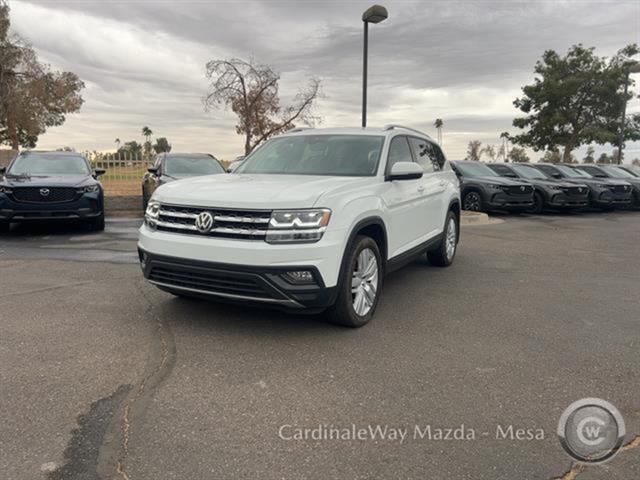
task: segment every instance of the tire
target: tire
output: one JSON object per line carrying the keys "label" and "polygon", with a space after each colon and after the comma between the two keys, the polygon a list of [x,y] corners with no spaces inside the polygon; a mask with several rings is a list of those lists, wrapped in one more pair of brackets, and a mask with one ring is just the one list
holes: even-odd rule
{"label": "tire", "polygon": [[100,216],[96,218],[91,220],[89,224],[92,231],[104,231],[105,227],[105,220],[104,211]]}
{"label": "tire", "polygon": [[482,196],[479,192],[475,191],[470,191],[464,195],[463,202],[463,210],[482,212],[483,210],[483,203]]}
{"label": "tire", "polygon": [[544,200],[542,196],[539,192],[535,192],[533,198],[534,202],[533,206],[529,209],[526,211],[529,213],[536,214],[540,214],[543,212],[544,206]]}
{"label": "tire", "polygon": [[457,216],[454,211],[449,211],[445,222],[445,226],[443,230],[443,238],[437,248],[427,252],[427,257],[430,263],[433,265],[441,267],[448,267],[453,263],[457,250],[457,246],[459,238],[459,224]]}
{"label": "tire", "polygon": [[0,233],[8,233],[10,229],[10,223],[8,222],[2,221],[4,222],[0,222]]}
{"label": "tire", "polygon": [[[384,275],[384,267],[378,245],[372,238],[365,236],[357,236],[346,252],[338,283],[338,294],[335,304],[328,308],[325,313],[327,320],[331,323],[354,328],[361,327],[369,322],[373,316],[382,290]],[[373,269],[371,262],[375,262],[375,273]]]}
{"label": "tire", "polygon": [[638,194],[634,194],[632,197],[631,209],[636,210],[640,210],[640,193],[636,193]]}

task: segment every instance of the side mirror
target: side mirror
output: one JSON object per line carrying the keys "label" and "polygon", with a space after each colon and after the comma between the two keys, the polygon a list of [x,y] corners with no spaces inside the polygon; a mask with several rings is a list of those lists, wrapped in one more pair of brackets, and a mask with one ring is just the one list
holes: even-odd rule
{"label": "side mirror", "polygon": [[562,175],[558,173],[553,173],[552,176],[553,178],[558,179],[562,179]]}
{"label": "side mirror", "polygon": [[105,169],[97,168],[95,169],[94,170],[94,174],[97,178],[98,177],[105,174],[106,172],[106,170]]}
{"label": "side mirror", "polygon": [[0,175],[2,175],[6,173],[6,167],[0,167]]}
{"label": "side mirror", "polygon": [[424,172],[423,168],[418,164],[414,162],[396,162],[392,167],[390,172],[387,177],[387,180],[393,181],[394,180],[405,180],[418,179],[422,177]]}
{"label": "side mirror", "polygon": [[156,175],[158,174],[158,168],[156,167],[150,167],[146,170],[150,173]]}

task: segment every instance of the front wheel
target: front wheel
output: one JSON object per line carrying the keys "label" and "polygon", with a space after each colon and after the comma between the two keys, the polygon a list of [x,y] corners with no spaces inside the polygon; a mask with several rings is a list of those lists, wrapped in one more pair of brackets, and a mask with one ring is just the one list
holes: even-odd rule
{"label": "front wheel", "polygon": [[329,322],[354,328],[363,326],[372,319],[382,289],[384,272],[381,254],[377,244],[372,238],[364,236],[358,236],[347,251],[338,284],[338,294],[335,304],[326,311],[326,315]]}
{"label": "front wheel", "polygon": [[435,266],[446,267],[451,265],[455,257],[459,237],[458,226],[458,220],[456,215],[453,211],[449,211],[445,224],[442,240],[437,248],[427,252],[427,257],[430,263]]}
{"label": "front wheel", "polygon": [[529,213],[535,214],[539,214],[543,213],[544,201],[541,194],[537,192],[534,193],[533,201],[533,205],[526,211]]}
{"label": "front wheel", "polygon": [[105,227],[105,220],[104,211],[101,215],[90,221],[90,229],[93,231],[104,231]]}
{"label": "front wheel", "polygon": [[482,198],[480,193],[475,191],[470,192],[466,193],[463,199],[463,209],[469,211],[474,211],[478,212],[483,211],[483,203]]}

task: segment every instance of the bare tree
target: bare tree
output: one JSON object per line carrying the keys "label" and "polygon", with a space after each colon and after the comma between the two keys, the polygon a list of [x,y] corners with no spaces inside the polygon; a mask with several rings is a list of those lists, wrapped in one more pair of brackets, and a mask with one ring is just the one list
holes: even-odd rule
{"label": "bare tree", "polygon": [[479,161],[484,149],[482,149],[482,145],[481,141],[477,140],[473,140],[468,143],[467,153],[466,160]]}
{"label": "bare tree", "polygon": [[299,90],[290,106],[281,106],[278,85],[280,75],[268,66],[255,64],[253,60],[247,61],[234,58],[228,60],[212,60],[206,64],[206,76],[211,82],[208,94],[204,99],[205,110],[208,110],[222,106],[229,107],[239,117],[235,132],[245,136],[245,155],[250,153],[255,147],[270,137],[295,127],[297,123],[313,126],[320,119],[313,115],[314,102],[320,97],[320,80],[312,77],[307,86]]}
{"label": "bare tree", "polygon": [[488,144],[482,149],[480,153],[483,154],[483,153],[487,155],[490,158],[492,162],[496,160],[497,155],[496,150],[494,145],[490,145]]}

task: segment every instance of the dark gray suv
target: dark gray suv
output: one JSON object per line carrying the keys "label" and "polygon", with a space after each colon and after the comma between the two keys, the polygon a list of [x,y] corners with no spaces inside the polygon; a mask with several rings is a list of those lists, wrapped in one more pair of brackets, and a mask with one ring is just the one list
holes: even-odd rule
{"label": "dark gray suv", "polygon": [[461,197],[464,210],[479,211],[506,210],[504,211],[521,212],[531,209],[534,204],[533,200],[534,188],[529,182],[501,177],[485,164],[477,161],[452,161],[450,165],[460,180]]}

